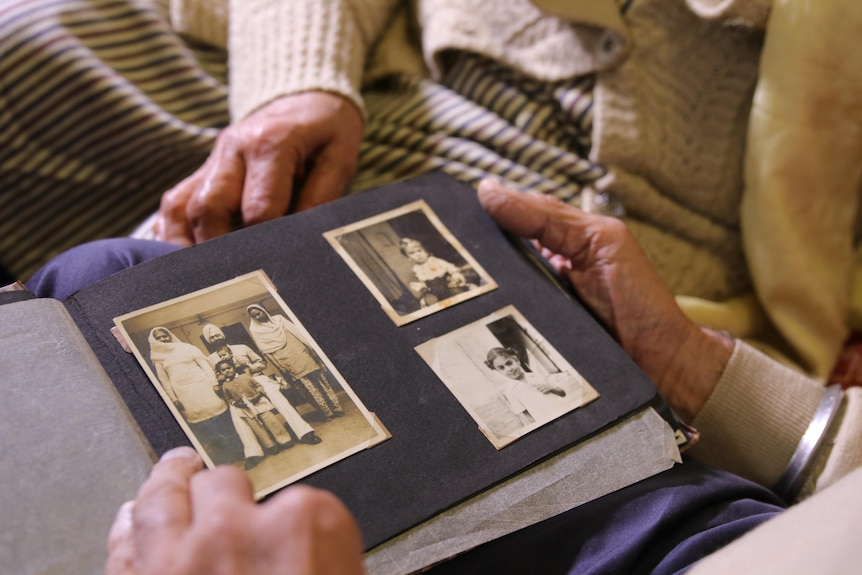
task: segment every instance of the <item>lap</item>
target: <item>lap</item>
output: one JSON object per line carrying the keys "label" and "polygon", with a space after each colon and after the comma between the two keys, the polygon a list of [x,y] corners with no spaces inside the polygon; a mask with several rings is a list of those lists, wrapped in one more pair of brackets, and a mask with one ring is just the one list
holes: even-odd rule
{"label": "lap", "polygon": [[115,238],[86,243],[71,249],[58,256],[37,271],[26,283],[26,287],[37,296],[64,299],[76,291],[110,275],[153,258],[181,249],[173,244],[161,242],[128,238]]}
{"label": "lap", "polygon": [[688,458],[684,464],[537,524],[481,546],[432,569],[432,575],[464,575],[472,573],[560,573],[594,574],[607,573],[677,573],[685,570],[701,558],[717,550],[783,510],[782,504],[770,490],[724,471],[710,467]]}

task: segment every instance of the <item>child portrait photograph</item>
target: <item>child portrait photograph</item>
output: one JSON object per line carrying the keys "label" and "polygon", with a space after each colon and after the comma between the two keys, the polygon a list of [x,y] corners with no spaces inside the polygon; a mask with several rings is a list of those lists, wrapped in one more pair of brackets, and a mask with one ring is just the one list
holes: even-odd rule
{"label": "child portrait photograph", "polygon": [[323,234],[378,301],[392,320],[400,326],[495,289],[497,285],[443,224],[426,203],[421,200]]}

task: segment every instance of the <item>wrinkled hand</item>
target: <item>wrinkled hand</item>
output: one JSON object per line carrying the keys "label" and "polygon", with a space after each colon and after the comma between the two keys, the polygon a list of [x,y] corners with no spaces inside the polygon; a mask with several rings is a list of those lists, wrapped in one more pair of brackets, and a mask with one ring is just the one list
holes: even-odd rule
{"label": "wrinkled hand", "polygon": [[683,314],[672,294],[624,223],[616,218],[586,213],[553,198],[509,190],[495,180],[483,180],[479,187],[479,199],[485,209],[501,226],[518,235],[538,241],[544,255],[561,276],[569,280],[585,304],[589,306],[616,338],[622,347],[656,385],[679,415],[685,419],[691,420],[711,393],[732,352],[733,343],[719,334],[699,328]]}
{"label": "wrinkled hand", "polygon": [[341,197],[357,167],[363,127],[360,111],[346,98],[326,92],[307,92],[276,99],[222,131],[206,162],[195,172],[163,195],[155,227],[156,238],[186,246],[231,232],[237,225],[248,226],[282,216],[291,208],[300,211]]}
{"label": "wrinkled hand", "polygon": [[121,507],[108,539],[107,575],[189,575],[195,573],[267,574],[359,575],[363,573],[362,544],[358,528],[346,508],[331,493],[304,486],[288,487],[263,504],[253,502],[251,484],[243,472],[232,466],[203,471],[201,459],[189,448],[179,448],[166,453],[156,465],[134,502],[128,502]]}

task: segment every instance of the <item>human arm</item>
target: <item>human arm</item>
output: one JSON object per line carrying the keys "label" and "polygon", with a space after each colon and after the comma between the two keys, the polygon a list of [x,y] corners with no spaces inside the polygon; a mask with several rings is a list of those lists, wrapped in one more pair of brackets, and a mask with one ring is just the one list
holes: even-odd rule
{"label": "human arm", "polygon": [[542,386],[538,386],[538,388],[542,393],[555,395],[559,397],[565,397],[566,393],[563,389],[551,386],[546,384]]}
{"label": "human arm", "polygon": [[212,387],[215,389],[219,386],[213,367],[208,358],[201,353],[193,359],[196,364],[201,371],[202,371]]}
{"label": "human arm", "polygon": [[231,74],[229,98],[233,123],[219,135],[214,149],[203,166],[164,195],[156,224],[156,238],[187,246],[229,232],[237,225],[246,226],[282,216],[291,208],[299,211],[341,196],[355,171],[362,136],[363,108],[359,88],[366,55],[386,24],[394,4],[393,0],[336,0],[271,2],[230,0],[227,44]]}
{"label": "human arm", "polygon": [[308,343],[304,334],[299,330],[298,326],[281,314],[273,314],[270,320],[297,339],[301,343],[303,344],[308,351],[314,353],[314,351]]}
{"label": "human arm", "polygon": [[245,398],[252,404],[256,404],[263,398],[267,397],[264,389],[261,384],[257,381],[255,377],[248,375],[242,375],[243,380],[247,382],[247,387],[248,391],[245,395]]}
{"label": "human arm", "polygon": [[[824,391],[821,384],[781,365],[744,344],[695,325],[679,309],[673,297],[623,223],[615,219],[583,212],[547,197],[508,191],[491,181],[481,183],[478,196],[489,214],[510,231],[539,240],[554,267],[568,280],[667,399],[680,416],[700,428],[702,440],[695,452],[704,459],[772,487],[783,471],[816,412]],[[809,473],[819,489],[862,463],[862,409],[858,390],[849,391],[842,416],[830,432],[829,448],[818,454]]]}
{"label": "human arm", "polygon": [[543,374],[545,375],[536,374],[532,376],[528,375],[528,382],[537,390],[545,394],[552,394],[561,397],[566,397],[566,392],[563,387],[559,384],[559,380],[563,379],[567,376],[561,373],[555,374]]}
{"label": "human arm", "polygon": [[290,486],[260,505],[254,502],[250,481],[240,469],[226,466],[204,471],[202,461],[192,449],[184,447],[168,451],[156,465],[134,501],[121,507],[108,538],[107,575],[183,575],[195,573],[223,573],[228,568],[233,575],[254,574],[266,575],[271,574],[359,575],[363,573],[361,535],[350,513],[336,497],[328,492],[305,486]]}
{"label": "human arm", "polygon": [[178,399],[175,392],[172,387],[168,373],[164,366],[163,362],[155,360],[154,365],[156,372],[157,378],[161,384],[163,390],[170,400],[181,412],[185,409],[182,404]]}
{"label": "human arm", "polygon": [[266,367],[266,361],[247,345],[239,344],[240,345],[231,346],[233,352],[236,357],[242,356],[246,359],[250,373],[255,374],[263,371]]}
{"label": "human arm", "polygon": [[541,384],[537,387],[542,393],[555,395],[561,397],[566,397],[566,392],[561,388],[552,386],[549,384]]}
{"label": "human arm", "polygon": [[[767,486],[775,487],[818,411],[824,414],[822,402],[827,392],[821,383],[776,361],[743,342],[737,341],[732,356],[713,393],[691,423],[701,432],[701,440],[692,450],[692,454],[709,463],[732,471]],[[857,467],[862,466],[862,388],[851,388],[845,392],[835,412],[835,419],[822,435],[822,447],[814,453],[802,478],[801,494],[790,492],[789,497],[804,496],[830,485]]]}
{"label": "human arm", "polygon": [[690,421],[710,395],[733,350],[733,343],[715,332],[699,328],[682,313],[673,296],[623,222],[617,219],[583,212],[552,198],[508,190],[494,180],[484,180],[479,187],[479,198],[484,208],[501,226],[518,235],[537,240],[554,268],[572,284],[586,305],[592,309],[624,349],[656,385],[681,417]]}

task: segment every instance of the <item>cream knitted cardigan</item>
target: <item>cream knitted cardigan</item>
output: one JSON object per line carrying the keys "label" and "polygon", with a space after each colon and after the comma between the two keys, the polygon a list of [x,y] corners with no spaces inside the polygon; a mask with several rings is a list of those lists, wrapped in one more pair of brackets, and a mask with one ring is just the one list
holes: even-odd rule
{"label": "cream knitted cardigan", "polygon": [[[584,73],[599,72],[595,93],[593,161],[608,167],[610,172],[597,186],[618,195],[626,206],[628,223],[676,294],[718,301],[750,293],[747,255],[752,269],[760,264],[743,251],[740,226],[746,124],[757,75],[761,27],[768,11],[768,0],[689,0],[688,5],[669,0],[640,0],[632,4],[623,23],[614,0],[537,0],[537,6],[525,0],[421,0],[416,14],[422,33],[424,61],[433,73],[439,70],[446,51],[456,48],[485,54],[539,78],[552,81]],[[178,29],[230,48],[230,102],[233,118],[242,117],[278,95],[317,89],[341,93],[362,108],[360,89],[369,50],[382,36],[396,0],[234,1],[173,0],[172,15]],[[733,313],[701,314],[696,318],[741,336],[761,336],[763,323],[757,303],[746,302]],[[797,360],[818,377],[827,374],[844,334],[843,320],[830,313],[828,329],[817,329],[818,339],[829,343]],[[411,50],[390,28],[372,62],[397,66]],[[850,273],[845,268],[837,277],[839,283]]]}
{"label": "cream knitted cardigan", "polygon": [[[749,286],[739,225],[745,225],[747,257],[763,305],[803,365],[816,376],[826,375],[846,333],[849,304],[853,223],[859,187],[858,165],[851,162],[858,145],[859,107],[851,95],[860,75],[849,56],[840,63],[850,79],[846,85],[809,64],[824,56],[815,50],[817,37],[854,38],[852,8],[844,5],[840,16],[811,0],[776,0],[776,11],[809,10],[804,29],[771,32],[760,85],[756,84],[763,27],[770,9],[769,0],[690,0],[685,4],[663,0],[634,1],[623,22],[613,0],[511,0],[421,0],[415,14],[422,31],[422,60],[432,74],[438,73],[450,48],[482,53],[549,82],[581,73],[597,72],[593,160],[610,168],[598,186],[619,196],[628,208],[627,222],[676,292],[718,300],[743,293],[743,299],[707,307],[700,299],[680,298],[693,317],[744,336],[759,335],[763,322],[759,301],[744,296]],[[393,45],[408,54],[411,48],[390,31],[383,39],[395,0],[328,0],[304,1],[232,0],[227,3],[186,0],[172,2],[173,23],[180,30],[230,49],[232,116],[239,119],[278,95],[316,89],[341,93],[362,109],[361,89],[363,70],[378,62],[416,71],[409,58],[392,58]],[[715,395],[697,420],[709,430],[700,452],[719,462],[743,461],[735,470],[769,484],[781,473],[823,392],[792,372],[774,374],[771,364],[741,343]],[[786,115],[775,101],[778,91],[797,116],[822,92],[835,94],[839,110],[854,120],[841,131],[849,142],[846,157],[830,153],[829,134],[810,122],[805,136],[817,138],[828,157],[819,164],[799,160],[809,158],[799,139],[787,138],[785,147],[769,145]],[[783,206],[803,206],[823,195],[800,194],[788,167],[814,166],[806,182],[829,182],[831,197],[813,204],[817,218]],[[774,397],[787,393],[787,385],[805,388],[808,400],[774,406]],[[770,79],[790,77],[801,70],[817,81],[798,80],[790,97]],[[758,90],[745,165],[743,152],[751,95]],[[854,445],[829,476],[838,477],[855,464]],[[710,443],[736,433],[732,450]],[[742,424],[727,426],[726,413],[740,410]],[[760,414],[750,409],[752,393],[758,394]],[[368,55],[377,43],[390,54]],[[842,34],[833,35],[830,26],[843,23]],[[793,58],[776,58],[782,50],[793,50]],[[743,168],[750,184],[742,196]],[[778,257],[792,244],[791,258]],[[766,424],[774,430],[768,437],[762,433]]]}

